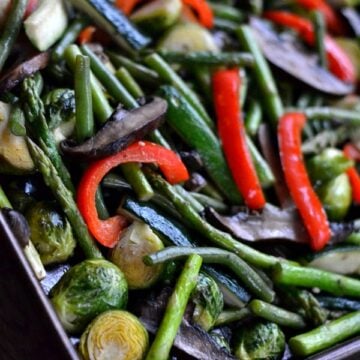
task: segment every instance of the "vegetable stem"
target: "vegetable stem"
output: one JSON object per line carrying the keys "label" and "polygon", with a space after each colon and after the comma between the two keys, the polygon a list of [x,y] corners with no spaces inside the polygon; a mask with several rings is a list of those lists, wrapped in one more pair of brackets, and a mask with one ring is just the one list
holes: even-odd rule
{"label": "vegetable stem", "polygon": [[191,294],[197,283],[197,279],[202,262],[202,258],[195,254],[189,256],[186,262],[167,305],[164,316],[159,327],[154,341],[147,355],[146,360],[167,360],[174,341],[184,313]]}
{"label": "vegetable stem", "polygon": [[116,76],[124,86],[131,95],[136,99],[140,98],[144,96],[144,93],[136,81],[130,73],[125,67],[120,67],[116,72]]}
{"label": "vegetable stem", "polygon": [[268,302],[273,302],[275,294],[272,290],[254,270],[244,261],[239,257],[233,253],[216,248],[172,247],[167,247],[167,248],[156,253],[145,256],[144,259],[145,264],[150,265],[156,265],[165,262],[183,258],[188,256],[191,254],[196,254],[202,257],[204,263],[220,264],[225,266],[232,270],[237,275],[253,294]]}

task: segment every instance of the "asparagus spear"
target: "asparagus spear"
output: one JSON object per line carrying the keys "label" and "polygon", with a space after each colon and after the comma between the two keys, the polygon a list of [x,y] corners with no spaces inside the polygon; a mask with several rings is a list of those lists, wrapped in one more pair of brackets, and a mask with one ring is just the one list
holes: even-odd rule
{"label": "asparagus spear", "polygon": [[74,187],[71,180],[70,174],[63,162],[61,157],[57,149],[55,141],[52,133],[49,129],[46,121],[45,114],[44,105],[36,89],[36,83],[33,77],[28,77],[23,82],[23,96],[27,110],[26,113],[26,117],[27,123],[30,128],[33,135],[37,138],[43,149],[48,155],[51,162],[55,168],[64,185],[72,192],[74,192]]}
{"label": "asparagus spear", "polygon": [[301,316],[297,314],[283,309],[274,305],[272,305],[260,300],[252,300],[249,305],[251,312],[255,315],[282,326],[297,329],[301,329],[306,327],[306,324],[304,320]]}
{"label": "asparagus spear", "polygon": [[257,273],[256,271],[251,268],[248,264],[239,257],[233,253],[216,248],[212,248],[204,247],[200,248],[188,247],[167,247],[167,248],[156,253],[145,256],[143,260],[146,265],[156,265],[163,262],[170,261],[189,256],[191,254],[196,254],[202,257],[204,263],[220,264],[229,268],[236,274],[254,295],[266,301],[273,302],[275,294],[272,290]]}
{"label": "asparagus spear", "polygon": [[220,247],[230,251],[236,254],[244,260],[249,263],[260,268],[269,269],[282,260],[276,257],[264,254],[236,240],[229,234],[217,229],[205,221],[197,212],[193,210],[183,198],[177,193],[173,187],[160,176],[155,174],[151,171],[147,171],[147,175],[154,188],[157,190],[170,200],[179,213],[188,224],[211,242]]}
{"label": "asparagus spear", "polygon": [[252,314],[250,312],[247,308],[242,308],[244,309],[236,310],[226,310],[220,313],[215,323],[215,326],[221,326],[234,322],[242,320]]}
{"label": "asparagus spear", "polygon": [[302,356],[307,356],[336,344],[337,343],[359,333],[360,331],[360,310],[346,315],[340,318],[325,324],[311,331],[294,337],[289,340],[289,344],[292,351],[295,355]]}
{"label": "asparagus spear", "polygon": [[177,332],[191,294],[197,283],[197,279],[202,262],[202,258],[195,254],[189,256],[186,262],[167,305],[163,319],[157,331],[155,339],[147,355],[146,360],[167,360]]}
{"label": "asparagus spear", "polygon": [[[56,169],[45,152],[31,140],[28,137],[27,141],[30,153],[39,171],[41,172],[45,182],[50,188],[52,190],[53,194],[61,206],[70,223],[77,238],[79,244],[87,258],[96,258],[101,259],[103,257],[89,233],[86,225],[79,212],[75,202],[71,193],[64,184]],[[43,148],[47,149],[47,148],[40,139],[40,144]]]}

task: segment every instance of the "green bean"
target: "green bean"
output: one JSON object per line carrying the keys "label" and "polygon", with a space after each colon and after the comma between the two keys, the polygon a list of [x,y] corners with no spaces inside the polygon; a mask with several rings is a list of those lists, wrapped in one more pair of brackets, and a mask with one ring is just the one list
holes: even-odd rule
{"label": "green bean", "polygon": [[189,256],[191,254],[196,254],[202,257],[204,263],[220,264],[232,270],[254,295],[266,301],[271,302],[274,300],[275,293],[273,291],[253,269],[244,261],[234,253],[216,248],[205,247],[201,248],[187,247],[166,247],[164,250],[145,256],[143,260],[146,265],[156,265],[167,261],[171,261]]}
{"label": "green bean", "polygon": [[167,360],[181,322],[188,302],[191,294],[197,283],[197,279],[202,262],[202,260],[200,256],[194,254],[189,256],[178,279],[172,294],[169,299],[163,318],[157,332],[153,343],[146,357],[146,360]]}
{"label": "green bean", "polygon": [[350,313],[337,319],[327,323],[306,333],[298,335],[290,339],[289,342],[290,347],[293,353],[298,356],[307,356],[336,344],[360,332],[360,311]]}
{"label": "green bean", "polygon": [[75,134],[77,142],[80,143],[84,142],[85,140],[93,135],[94,129],[94,125],[92,101],[91,93],[90,80],[90,59],[86,56],[78,55],[76,58],[75,81],[75,91],[76,111]]}
{"label": "green bean", "polygon": [[236,310],[228,310],[221,312],[215,322],[215,326],[221,326],[225,325],[242,320],[250,316],[251,315],[250,311],[246,308],[242,308],[244,309]]}
{"label": "green bean", "polygon": [[245,17],[245,16],[241,11],[234,7],[223,4],[221,4],[210,2],[210,6],[215,16],[222,19],[229,20],[240,23],[244,21]]}
{"label": "green bean", "polygon": [[294,266],[290,264],[282,263],[277,263],[273,272],[273,279],[275,283],[283,285],[299,286],[312,288],[315,287],[332,294],[341,296],[360,297],[360,280],[313,268]]}
{"label": "green bean", "polygon": [[252,313],[257,316],[282,326],[297,329],[302,329],[306,327],[306,324],[304,320],[301,316],[297,314],[283,309],[277,306],[276,306],[257,299],[250,302],[249,307]]}
{"label": "green bean", "polygon": [[10,12],[6,17],[6,21],[4,25],[1,30],[0,43],[0,73],[9,55],[16,40],[22,25],[22,20],[25,13],[26,8],[27,4],[27,0],[13,0]]}
{"label": "green bean", "polygon": [[127,164],[122,164],[121,169],[127,181],[131,184],[132,188],[137,195],[139,200],[146,201],[150,200],[153,197],[154,193],[152,188],[145,176],[141,170],[140,164],[136,163],[125,163]]}
{"label": "green bean", "polygon": [[197,65],[204,66],[238,66],[242,67],[247,66],[253,66],[254,62],[253,56],[249,53],[233,52],[221,52],[217,53],[211,52],[192,52],[186,53],[173,51],[163,50],[158,53],[167,61],[171,63],[183,64],[189,66]]}
{"label": "green bean", "polygon": [[158,85],[160,81],[158,74],[154,71],[148,68],[143,65],[133,61],[128,58],[118,54],[109,51],[107,53],[113,63],[118,67],[125,67],[134,78],[139,81],[147,84],[154,85]]}
{"label": "green bean", "polygon": [[67,29],[63,35],[61,39],[57,44],[52,51],[52,60],[56,62],[60,60],[64,54],[66,48],[73,43],[74,43],[78,36],[82,30],[89,22],[90,21],[86,18],[77,18],[72,21],[72,22]]}
{"label": "green bean", "polygon": [[149,136],[150,140],[168,149],[171,149],[171,147],[170,145],[160,131],[160,130],[157,129],[150,133]]}
{"label": "green bean", "polygon": [[133,108],[137,106],[137,102],[129,93],[125,88],[88,46],[84,45],[81,47],[81,51],[90,58],[91,62],[91,68],[93,72],[110,94],[115,100],[121,102],[125,106],[129,108]]}
{"label": "green bean", "polygon": [[256,147],[253,143],[251,139],[247,136],[246,139],[248,148],[250,152],[256,171],[257,174],[262,187],[264,188],[268,188],[272,186],[275,182],[275,178],[269,166]]}
{"label": "green bean", "polygon": [[[60,178],[56,169],[44,151],[28,138],[27,141],[30,153],[36,166],[41,173],[45,182],[61,206],[64,213],[72,226],[73,231],[86,258],[104,258],[89,233],[86,225],[78,209],[71,193]],[[40,143],[43,148],[47,149],[47,147],[42,144],[42,139]]]}
{"label": "green bean", "polygon": [[249,26],[245,25],[237,29],[236,33],[243,48],[248,51],[253,55],[255,62],[253,70],[263,103],[264,107],[264,111],[266,111],[268,117],[275,127],[284,111],[282,102],[272,74],[269,66],[263,55]]}
{"label": "green bean", "polygon": [[250,98],[248,109],[246,113],[245,120],[245,127],[247,132],[249,136],[254,137],[257,133],[262,120],[262,110],[261,106],[257,100],[251,99]]}
{"label": "green bean", "polygon": [[191,192],[192,197],[205,207],[211,207],[217,211],[220,212],[224,212],[228,210],[228,207],[224,202],[206,195],[199,193],[195,192]]}
{"label": "green bean", "polygon": [[234,33],[236,30],[238,26],[238,23],[231,20],[224,19],[216,17],[214,20],[214,27],[217,29],[230,33]]}
{"label": "green bean", "polygon": [[193,66],[189,69],[191,72],[192,76],[193,76],[198,89],[202,92],[202,94],[206,99],[209,102],[213,101],[212,100],[212,92],[211,77],[209,68],[201,66]]}
{"label": "green bean", "polygon": [[[102,124],[106,122],[112,113],[113,111],[105,95],[101,85],[97,79],[91,71],[90,76],[90,82],[94,114],[100,124]],[[75,72],[76,62],[76,56],[82,54],[78,46],[74,45],[69,45],[71,46],[67,47],[64,53],[64,57],[68,65],[74,73]]]}
{"label": "green bean", "polygon": [[308,120],[336,120],[341,121],[346,124],[352,126],[360,126],[360,115],[358,111],[352,110],[346,110],[341,108],[329,107],[307,107],[304,112]]}
{"label": "green bean", "polygon": [[25,117],[24,113],[21,108],[18,104],[14,104],[11,109],[11,111],[9,121],[9,128],[12,134],[16,135],[17,136],[26,136]]}
{"label": "green bean", "polygon": [[165,82],[174,86],[184,97],[198,113],[208,126],[212,128],[215,126],[197,96],[186,84],[181,78],[158,54],[154,53],[154,54],[147,56],[145,59],[146,64],[151,68],[156,71],[161,79]]}
{"label": "green bean", "polygon": [[223,203],[224,199],[224,198],[220,192],[208,181],[207,182],[203,188],[201,189],[201,193],[202,193],[216,200],[222,201]]}
{"label": "green bean", "polygon": [[192,194],[179,185],[174,185],[174,188],[183,199],[189,203],[189,204],[195,211],[199,213],[204,210],[204,206],[192,196]]}
{"label": "green bean", "polygon": [[314,28],[317,52],[319,56],[319,62],[321,67],[325,69],[329,68],[328,67],[327,56],[326,54],[325,43],[326,28],[324,16],[322,12],[320,11],[314,11],[312,15],[312,17]]}
{"label": "green bean", "polygon": [[120,67],[116,72],[115,74],[116,76],[133,97],[137,99],[143,97],[144,93],[137,82],[136,81],[125,67]]}
{"label": "green bean", "polygon": [[236,240],[229,234],[217,229],[208,223],[187,204],[177,193],[170,184],[165,181],[162,177],[153,173],[154,172],[147,171],[147,175],[154,188],[161,193],[172,202],[174,206],[185,221],[189,223],[193,229],[197,231],[210,241],[216,245],[234,253],[249,263],[260,268],[269,269],[279,262],[283,262],[287,261],[276,257],[264,254]]}

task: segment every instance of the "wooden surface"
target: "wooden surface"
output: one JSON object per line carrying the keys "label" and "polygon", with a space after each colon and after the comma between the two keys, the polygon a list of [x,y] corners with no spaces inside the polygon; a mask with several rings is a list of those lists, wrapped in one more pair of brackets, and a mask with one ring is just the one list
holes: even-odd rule
{"label": "wooden surface", "polygon": [[0,360],[78,360],[77,355],[67,336],[58,321],[49,302],[32,272],[16,240],[8,229],[3,217],[0,212]]}

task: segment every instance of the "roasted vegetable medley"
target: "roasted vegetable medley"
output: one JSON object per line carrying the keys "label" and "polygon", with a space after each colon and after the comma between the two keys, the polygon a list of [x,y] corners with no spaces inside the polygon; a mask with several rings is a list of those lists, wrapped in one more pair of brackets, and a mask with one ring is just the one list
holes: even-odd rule
{"label": "roasted vegetable medley", "polygon": [[60,320],[83,359],[139,359],[154,360],[181,359],[275,359],[305,358],[360,335],[360,0],[327,1],[323,0],[0,0],[0,211],[5,216]]}

